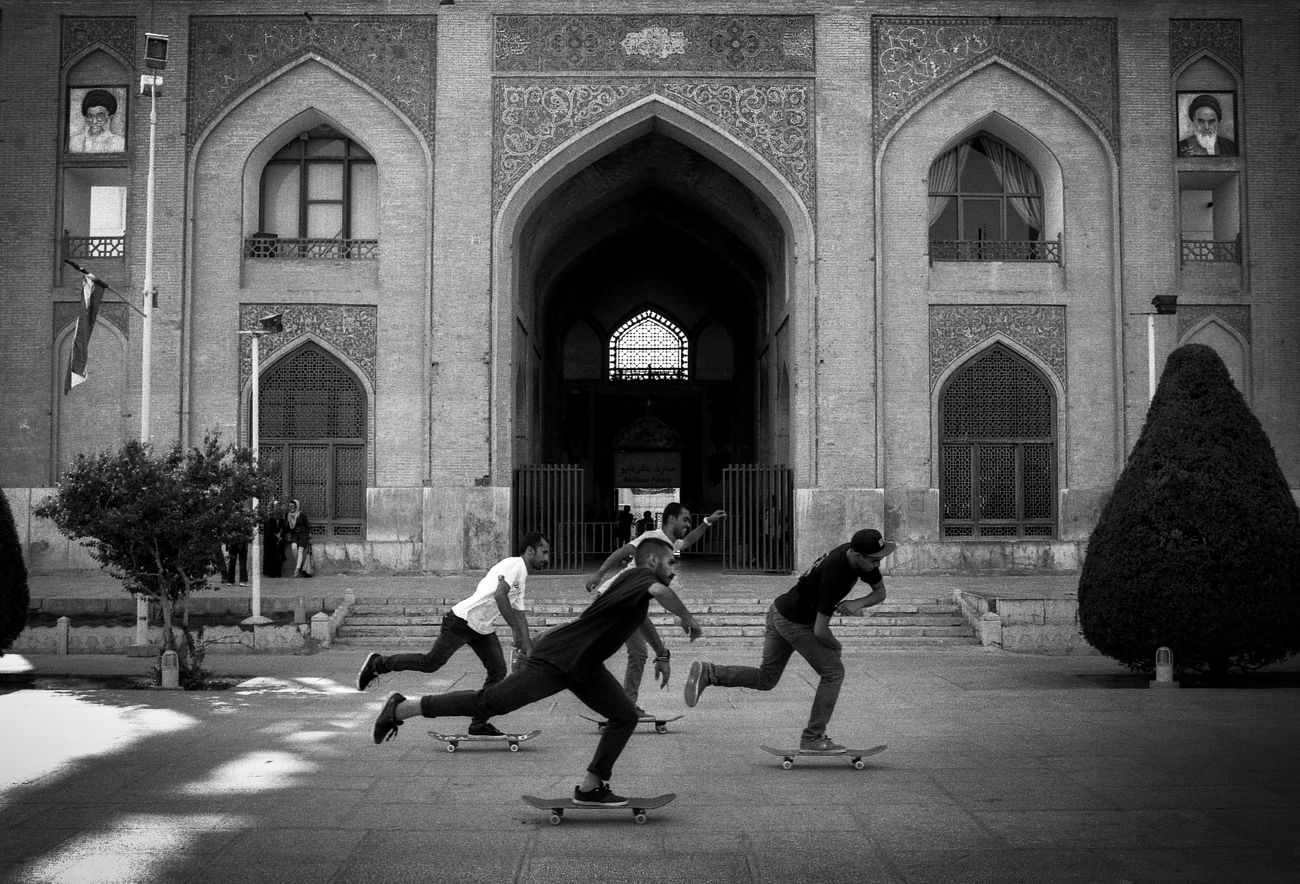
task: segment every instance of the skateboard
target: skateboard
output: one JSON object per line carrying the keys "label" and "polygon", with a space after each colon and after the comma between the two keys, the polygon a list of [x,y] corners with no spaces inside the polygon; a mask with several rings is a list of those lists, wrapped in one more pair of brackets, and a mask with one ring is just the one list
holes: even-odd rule
{"label": "skateboard", "polygon": [[498,736],[461,734],[445,734],[434,731],[429,731],[430,735],[446,743],[446,752],[456,752],[460,742],[507,742],[511,752],[518,752],[520,743],[525,742],[539,735],[541,731],[536,729],[526,733],[509,733]]}
{"label": "skateboard", "polygon": [[566,810],[631,811],[635,823],[642,824],[647,822],[647,812],[667,805],[677,797],[675,792],[654,797],[629,797],[627,804],[621,806],[589,805],[576,804],[571,797],[541,798],[529,795],[522,796],[523,801],[531,806],[541,810],[550,811],[549,822],[554,827],[562,822]]}
{"label": "skateboard", "polygon": [[[662,734],[668,731],[667,724],[684,717],[680,714],[672,717],[661,717],[650,715],[641,716],[638,720],[639,724],[653,723],[656,732]],[[597,724],[599,733],[604,733],[608,724],[607,720],[599,719],[580,713],[580,717]]]}
{"label": "skateboard", "polygon": [[759,746],[762,750],[782,758],[782,769],[789,770],[793,768],[795,757],[846,757],[850,759],[853,767],[858,770],[862,770],[865,766],[864,758],[878,754],[886,750],[887,746],[883,744],[871,748],[863,749],[857,749],[847,748],[843,750],[829,752],[794,749],[779,749],[763,745]]}

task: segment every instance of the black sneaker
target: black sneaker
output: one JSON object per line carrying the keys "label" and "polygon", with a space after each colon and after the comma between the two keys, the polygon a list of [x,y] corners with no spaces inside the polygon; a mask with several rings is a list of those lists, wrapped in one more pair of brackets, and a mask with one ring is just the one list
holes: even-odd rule
{"label": "black sneaker", "polygon": [[380,666],[382,662],[382,656],[377,653],[370,653],[365,660],[357,675],[356,683],[358,691],[365,691],[370,683],[380,674]]}
{"label": "black sneaker", "polygon": [[575,805],[621,807],[628,803],[627,797],[617,795],[612,792],[607,781],[602,781],[597,788],[589,791],[584,791],[579,787],[575,787],[573,801]]}
{"label": "black sneaker", "polygon": [[399,693],[394,693],[388,698],[374,724],[373,736],[374,742],[378,744],[394,738],[403,721],[396,716],[396,707],[407,699]]}
{"label": "black sneaker", "polygon": [[688,707],[694,707],[703,691],[711,682],[705,668],[705,664],[699,661],[694,661],[691,666],[684,688],[685,702]]}
{"label": "black sneaker", "polygon": [[481,723],[471,723],[468,729],[468,734],[474,736],[484,736],[501,737],[506,735],[489,722],[483,722]]}

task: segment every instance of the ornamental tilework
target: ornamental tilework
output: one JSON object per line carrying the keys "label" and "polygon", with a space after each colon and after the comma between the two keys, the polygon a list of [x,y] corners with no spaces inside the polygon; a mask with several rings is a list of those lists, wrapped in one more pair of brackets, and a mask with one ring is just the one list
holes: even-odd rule
{"label": "ornamental tilework", "polygon": [[[310,333],[334,347],[361,369],[373,387],[377,387],[376,366],[377,342],[377,307],[372,305],[346,305],[241,303],[239,307],[239,329],[257,329],[259,317],[279,312],[283,314],[283,333],[262,335],[260,353],[263,368],[269,357],[284,347],[298,341],[304,333]],[[251,343],[249,335],[240,335],[240,390],[247,382],[251,374]]]}
{"label": "ornamental tilework", "polygon": [[929,312],[929,380],[932,389],[945,369],[964,357],[996,333],[1002,334],[1035,354],[1053,370],[1063,388],[1067,387],[1066,360],[1066,318],[1064,306],[978,305],[931,305]]}
{"label": "ornamental tilework", "polygon": [[874,133],[877,150],[885,135],[914,107],[976,65],[993,58],[1004,59],[1045,82],[1072,100],[1105,134],[1112,147],[1118,152],[1118,97],[1116,25],[1114,19],[1053,17],[1049,18],[912,18],[872,17]]}
{"label": "ornamental tilework", "polygon": [[[97,322],[107,320],[117,327],[124,337],[129,338],[129,319],[127,304],[101,301]],[[54,302],[54,320],[53,333],[56,338],[66,327],[71,325],[79,318],[82,306],[80,301],[74,302]]]}
{"label": "ornamental tilework", "polygon": [[1209,51],[1218,59],[1232,67],[1238,75],[1242,72],[1241,61],[1242,24],[1240,20],[1210,19],[1172,19],[1170,23],[1170,64],[1172,72],[1190,59],[1204,51]]}
{"label": "ornamental tilework", "polygon": [[701,15],[661,14],[657,15],[500,15],[495,17],[494,66],[498,73],[614,71],[620,72],[781,73],[814,73],[814,17],[795,15]]}
{"label": "ornamental tilework", "polygon": [[97,43],[109,47],[127,60],[135,59],[136,21],[134,17],[67,17],[62,20],[61,47],[61,64],[67,64],[70,59],[86,47]]}
{"label": "ornamental tilework", "polygon": [[393,102],[431,143],[434,129],[436,16],[316,16],[310,21],[300,15],[291,17],[269,16],[196,16],[191,19],[188,88],[188,137],[190,144],[238,95],[283,66],[311,53],[326,58]]}
{"label": "ornamental tilework", "polygon": [[1180,340],[1194,327],[1208,317],[1214,317],[1239,332],[1249,344],[1251,337],[1251,317],[1249,305],[1195,305],[1179,304],[1177,313],[1178,336]]}
{"label": "ornamental tilework", "polygon": [[493,202],[496,210],[512,186],[545,155],[568,138],[649,94],[660,94],[716,123],[773,165],[788,180],[813,215],[815,204],[815,172],[813,117],[813,83],[805,80],[748,79],[691,81],[682,80],[622,81],[609,83],[500,80],[495,87],[494,177]]}

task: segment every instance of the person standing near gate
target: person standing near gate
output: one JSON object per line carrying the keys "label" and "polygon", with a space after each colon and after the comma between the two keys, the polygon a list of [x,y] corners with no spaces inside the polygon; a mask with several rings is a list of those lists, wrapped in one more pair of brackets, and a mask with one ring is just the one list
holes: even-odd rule
{"label": "person standing near gate", "polygon": [[630,541],[634,518],[629,505],[624,505],[618,513],[616,517],[615,538],[616,543],[620,546]]}
{"label": "person standing near gate", "polygon": [[[793,588],[775,599],[768,611],[762,660],[759,667],[724,665],[700,661],[693,662],[685,687],[685,703],[693,708],[707,686],[744,687],[764,691],[771,690],[779,681],[792,654],[797,651],[821,677],[800,742],[801,750],[832,752],[844,750],[825,733],[834,711],[844,676],[840,643],[830,631],[830,617],[835,614],[856,615],[886,600],[886,592],[879,569],[880,561],[894,551],[895,543],[883,541],[880,531],[862,528],[848,541],[823,554],[799,579]],[[871,587],[871,593],[857,599],[844,600],[860,579]]]}
{"label": "person standing near gate", "polygon": [[[484,689],[506,678],[507,669],[503,652],[495,631],[498,616],[505,620],[514,634],[515,647],[527,658],[533,648],[525,611],[526,580],[528,575],[549,564],[550,548],[548,540],[539,532],[530,532],[521,540],[521,555],[504,559],[493,566],[479,582],[473,594],[455,605],[444,617],[439,635],[431,649],[425,654],[407,653],[388,656],[372,653],[367,656],[357,676],[357,688],[363,692],[378,675],[390,672],[413,670],[428,673],[437,672],[462,646],[469,645],[483,663],[487,673]],[[501,736],[501,732],[485,718],[476,718],[469,725],[469,735]]]}
{"label": "person standing near gate", "polygon": [[[724,511],[716,510],[692,530],[690,511],[679,502],[671,502],[663,509],[661,529],[643,532],[610,554],[586,585],[588,592],[595,591],[598,595],[608,588],[607,578],[616,570],[625,570],[630,566],[640,545],[649,539],[668,543],[675,555],[695,542],[712,524],[726,516]],[[648,658],[647,641],[654,647],[656,654],[654,672],[661,680],[661,688],[666,687],[670,671],[670,653],[653,624],[647,621],[645,630],[634,632],[627,640],[627,659],[624,683],[624,689],[633,703],[637,701],[646,663]],[[645,716],[645,711],[637,705],[638,716]]]}

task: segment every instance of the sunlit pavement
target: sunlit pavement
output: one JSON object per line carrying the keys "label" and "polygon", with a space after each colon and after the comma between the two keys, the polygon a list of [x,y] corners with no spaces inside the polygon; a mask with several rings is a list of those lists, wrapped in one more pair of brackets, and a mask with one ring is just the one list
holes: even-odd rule
{"label": "sunlit pavement", "polygon": [[[663,736],[644,730],[633,738],[615,770],[614,787],[626,794],[679,793],[677,801],[635,826],[630,813],[572,814],[556,828],[518,796],[570,792],[589,759],[598,735],[567,693],[498,720],[499,726],[544,730],[517,753],[466,744],[452,755],[426,731],[452,722],[408,721],[393,742],[374,746],[370,727],[382,701],[394,689],[410,695],[480,684],[477,658],[462,652],[440,674],[389,674],[363,695],[351,688],[361,653],[336,649],[312,656],[209,657],[221,673],[251,676],[231,690],[206,693],[97,689],[93,680],[64,680],[0,695],[0,880],[19,882],[620,881],[1293,881],[1300,864],[1300,690],[1287,687],[1251,690],[1147,690],[1105,659],[1029,657],[976,648],[846,652],[848,676],[830,734],[844,742],[891,747],[857,772],[843,759],[802,761],[790,772],[756,747],[795,740],[811,701],[813,673],[797,659],[772,693],[707,689],[695,710],[685,709],[680,690],[690,662],[705,652],[748,663],[746,650],[693,647],[675,656],[671,686],[661,694],[647,683],[643,704],[663,714],[687,713]],[[143,672],[149,662],[120,657],[33,657],[37,673]]]}

